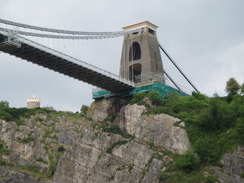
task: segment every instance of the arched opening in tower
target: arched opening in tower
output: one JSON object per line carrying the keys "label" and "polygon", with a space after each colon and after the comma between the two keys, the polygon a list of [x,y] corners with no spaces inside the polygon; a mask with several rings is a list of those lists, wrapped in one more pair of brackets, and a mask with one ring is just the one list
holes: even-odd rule
{"label": "arched opening in tower", "polygon": [[141,68],[141,64],[134,64],[130,66],[129,69],[129,79],[134,82],[139,83],[137,82],[141,82],[141,74],[142,70]]}
{"label": "arched opening in tower", "polygon": [[140,46],[138,42],[133,42],[133,43],[130,48],[129,53],[129,61],[133,61],[136,60],[141,59],[141,50]]}

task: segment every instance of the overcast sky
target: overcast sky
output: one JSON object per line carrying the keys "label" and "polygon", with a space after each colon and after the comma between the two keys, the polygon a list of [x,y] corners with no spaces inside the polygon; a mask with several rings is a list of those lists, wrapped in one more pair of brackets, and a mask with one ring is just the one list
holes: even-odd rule
{"label": "overcast sky", "polygon": [[[211,96],[216,93],[222,96],[226,95],[225,90],[226,81],[233,76],[240,84],[244,82],[244,0],[238,0],[123,0],[119,1],[111,0],[31,0],[0,0],[0,18],[12,21],[33,25],[51,28],[86,31],[116,31],[127,25],[146,20],[158,25],[157,35],[159,41],[184,72],[202,93]],[[41,98],[41,106],[51,106],[58,110],[64,110],[79,111],[82,104],[89,105],[92,101],[92,86],[82,82],[14,57],[4,53],[0,52],[0,100],[8,100],[11,107],[25,107],[27,99],[33,95]],[[94,65],[119,75],[119,67],[121,54],[122,38],[115,39],[71,42],[73,41],[53,43],[51,39],[42,42],[48,46],[56,44],[60,51],[69,53],[73,56]],[[174,80],[184,86],[186,85],[180,76],[171,65],[167,59],[163,60],[165,68]]]}

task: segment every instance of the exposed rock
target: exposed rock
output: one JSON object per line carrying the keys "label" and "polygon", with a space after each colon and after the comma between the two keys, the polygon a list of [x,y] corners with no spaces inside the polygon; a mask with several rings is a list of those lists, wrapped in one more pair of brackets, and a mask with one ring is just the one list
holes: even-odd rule
{"label": "exposed rock", "polygon": [[[179,120],[164,114],[160,115],[143,115],[146,109],[144,106],[134,105],[128,105],[121,108],[127,101],[119,101],[115,98],[111,100],[101,100],[92,104],[89,110],[89,117],[98,122],[92,122],[85,119],[81,120],[61,115],[39,114],[23,121],[22,125],[18,125],[14,122],[8,122],[0,119],[0,139],[4,142],[4,146],[9,150],[9,154],[4,154],[1,158],[7,163],[13,163],[24,170],[29,165],[38,167],[38,172],[43,173],[48,173],[51,169],[54,163],[58,162],[53,178],[53,183],[85,183],[130,182],[137,183],[158,182],[158,174],[165,171],[169,165],[173,160],[169,155],[168,151],[181,153],[190,148],[188,139],[184,129],[174,125]],[[9,167],[8,171],[3,175],[6,176],[6,182],[11,179],[12,175],[16,173],[17,177],[28,177],[27,179],[33,182],[39,181],[27,173],[20,172],[13,167]],[[115,121],[109,126],[103,122],[109,116],[118,113],[118,109],[120,111]],[[122,131],[114,126],[116,124],[121,127]]]}
{"label": "exposed rock", "polygon": [[115,115],[120,111],[121,107],[122,107],[129,103],[127,102],[130,100],[126,99],[122,99],[117,97],[111,97],[113,98],[97,100],[92,103],[87,112],[87,117],[92,119],[94,121],[101,122],[105,120],[107,118],[112,115]]}
{"label": "exposed rock", "polygon": [[[48,158],[46,152],[44,148],[44,144],[42,144],[40,140],[43,135],[43,131],[39,129],[35,128],[30,128],[33,124],[30,126],[26,125],[22,125],[18,126],[15,122],[7,122],[3,120],[0,120],[0,139],[3,140],[6,146],[10,153],[9,155],[4,155],[3,158],[6,161],[10,162],[14,162],[19,165],[21,166],[31,164],[34,162],[36,162],[36,158],[41,158],[45,160],[49,159]],[[37,163],[40,167],[41,171],[43,171],[47,169],[48,165],[41,163]],[[26,139],[27,140],[25,143],[24,139]],[[29,138],[29,142],[28,143],[28,138]],[[30,121],[32,120],[31,118]]]}
{"label": "exposed rock", "polygon": [[155,115],[143,115],[146,109],[145,106],[139,106],[136,104],[132,105],[128,105],[122,108],[121,112],[116,120],[117,124],[128,133],[135,135],[135,137],[147,142],[153,143],[155,146],[159,146],[167,150],[178,153],[182,153],[190,149],[190,144],[185,130],[183,121],[180,125],[177,125],[180,120],[171,116],[165,114]]}
{"label": "exposed rock", "polygon": [[223,168],[221,169],[217,167],[215,167],[213,168],[220,181],[224,183],[242,183],[244,182],[244,178],[241,178],[240,175],[244,173],[244,147],[242,146],[243,147],[239,147],[234,151],[230,153],[225,154],[221,160],[221,164],[223,165]]}
{"label": "exposed rock", "polygon": [[42,180],[33,176],[29,174],[25,173],[15,170],[12,169],[7,167],[1,167],[0,165],[0,183],[51,183],[51,181],[46,180]]}
{"label": "exposed rock", "polygon": [[244,181],[242,177],[241,179],[241,177],[234,174],[232,174],[232,175],[222,171],[220,168],[214,167],[213,169],[215,174],[218,178],[221,183],[243,183]]}
{"label": "exposed rock", "polygon": [[88,119],[89,118],[90,118],[94,121],[100,121],[100,122],[105,120],[108,116],[108,112],[109,108],[113,105],[112,104],[111,100],[98,100],[100,101],[93,102],[89,108],[87,112]]}
{"label": "exposed rock", "polygon": [[243,147],[239,147],[234,151],[230,153],[225,154],[222,159],[221,162],[223,165],[224,170],[229,174],[236,174],[238,175],[244,172],[244,147],[242,146]]}
{"label": "exposed rock", "polygon": [[[152,146],[159,147],[163,150],[182,153],[191,148],[184,128],[174,125],[180,120],[164,114],[160,115],[142,115],[146,108],[144,106],[134,105],[128,105],[122,108],[114,123],[120,126],[125,132],[135,136],[135,139],[129,138],[125,138],[120,135],[102,131],[104,125],[95,123],[91,126],[84,122],[81,127],[82,138],[80,139],[76,138],[76,141],[60,160],[54,178],[54,182],[58,183],[67,182],[78,182],[82,183],[97,182],[101,183],[114,182],[153,182],[157,182],[158,180],[157,176],[161,171],[165,171],[168,165],[172,162],[172,158],[162,152],[154,151]],[[111,103],[104,100],[99,102],[97,109],[92,108],[90,116],[97,121],[105,120],[106,116],[99,119],[97,117],[96,111],[103,111],[104,114],[107,114],[108,107]],[[111,153],[108,153],[108,149],[112,147]],[[117,146],[113,146],[116,144],[120,144]]]}

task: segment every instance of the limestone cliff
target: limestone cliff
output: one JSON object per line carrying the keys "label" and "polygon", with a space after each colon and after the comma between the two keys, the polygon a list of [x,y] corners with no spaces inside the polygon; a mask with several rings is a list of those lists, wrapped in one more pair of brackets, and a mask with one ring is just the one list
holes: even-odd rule
{"label": "limestone cliff", "polygon": [[7,182],[16,182],[74,183],[105,183],[109,182],[120,183],[128,182],[139,183],[147,183],[168,182],[158,178],[160,177],[174,161],[174,154],[182,154],[191,148],[184,126],[184,123],[173,117],[165,114],[155,115],[145,115],[146,107],[135,104],[127,106],[125,101],[119,102],[108,100],[101,100],[92,104],[88,111],[88,118],[84,118],[77,114],[70,114],[53,112],[43,113],[39,113],[27,119],[22,119],[18,124],[15,122],[0,120],[0,183]]}
{"label": "limestone cliff", "polygon": [[[54,178],[54,182],[97,182],[101,183],[112,182],[157,182],[159,173],[166,170],[168,165],[172,162],[172,158],[169,156],[169,152],[175,152],[182,153],[188,150],[190,146],[185,130],[178,126],[173,125],[179,120],[164,114],[153,116],[141,115],[145,110],[145,106],[139,106],[135,104],[123,107],[114,122],[110,126],[106,126],[102,123],[90,122],[83,122],[81,125],[82,138],[78,137],[60,160]],[[105,114],[104,110],[108,109],[108,105],[97,105],[95,110]],[[101,115],[99,119],[95,114],[93,118],[103,121],[109,116]],[[119,129],[116,125],[120,127]],[[62,143],[67,143],[63,141]]]}

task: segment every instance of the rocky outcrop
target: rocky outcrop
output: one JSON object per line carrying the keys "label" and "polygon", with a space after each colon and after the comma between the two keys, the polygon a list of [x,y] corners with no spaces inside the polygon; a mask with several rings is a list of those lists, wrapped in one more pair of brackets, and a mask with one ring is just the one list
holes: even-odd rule
{"label": "rocky outcrop", "polygon": [[25,173],[6,167],[1,167],[0,165],[0,183],[52,183],[48,181],[44,181],[37,178],[27,173]]}
{"label": "rocky outcrop", "polygon": [[[105,127],[103,123],[93,123],[90,125],[83,123],[81,127],[82,137],[75,140],[71,147],[60,160],[54,178],[54,182],[58,183],[65,182],[97,182],[101,183],[114,182],[158,182],[158,173],[165,171],[169,165],[173,161],[168,152],[178,153],[182,153],[186,151],[190,148],[189,142],[184,128],[184,123],[178,124],[179,120],[170,116],[164,114],[158,115],[143,115],[146,109],[144,106],[140,106],[135,104],[123,107],[115,120],[109,127]],[[104,100],[99,102],[99,105],[89,110],[93,112],[89,117],[97,121],[105,120],[108,116],[106,111],[111,107],[111,101]],[[117,125],[124,131],[117,131],[116,125]],[[96,111],[100,111],[99,114],[103,118],[98,118]],[[67,131],[65,133],[72,133]],[[106,114],[102,115],[100,113]]]}
{"label": "rocky outcrop", "polygon": [[[4,143],[6,147],[10,153],[7,155],[3,155],[3,159],[8,162],[15,162],[16,165],[23,166],[35,163],[37,158],[41,158],[45,161],[49,160],[48,159],[47,154],[44,148],[44,144],[40,143],[43,136],[44,131],[36,127],[33,119],[29,120],[28,119],[26,125],[19,125],[19,126],[14,122],[9,122],[2,120],[0,120],[0,138]],[[41,171],[45,171],[47,169],[48,165],[49,164],[40,163],[36,162],[40,167]]]}
{"label": "rocky outcrop", "polygon": [[107,99],[102,99],[94,101],[89,108],[87,112],[87,117],[93,121],[100,122],[104,121],[108,117],[117,115],[122,107],[128,104],[129,100],[127,99],[123,99],[118,97],[115,97]]}
{"label": "rocky outcrop", "polygon": [[167,167],[172,160],[171,157],[161,152],[156,152],[149,148],[148,144],[137,139],[125,138],[120,135],[103,131],[98,124],[95,128],[90,127],[85,130],[82,138],[76,142],[76,144],[71,147],[60,160],[54,178],[54,183],[71,182],[97,182],[101,183],[114,182],[149,182],[157,182],[157,175]]}
{"label": "rocky outcrop", "polygon": [[244,172],[244,147],[242,146],[243,147],[238,147],[237,149],[230,153],[225,154],[221,160],[222,161],[220,161],[223,166],[222,168],[216,167],[213,168],[213,169],[221,182],[226,183],[243,183],[244,181],[244,180],[241,176]]}
{"label": "rocky outcrop", "polygon": [[224,170],[229,174],[234,174],[238,175],[244,172],[244,147],[242,146],[243,147],[238,147],[237,149],[230,153],[225,154],[221,160],[221,162],[223,165]]}
{"label": "rocky outcrop", "polygon": [[145,106],[139,106],[136,104],[132,105],[128,105],[122,108],[116,121],[119,126],[123,129],[130,134],[133,134],[137,138],[143,141],[152,143],[157,146],[175,153],[183,153],[188,150],[189,150],[190,146],[189,140],[185,131],[183,122],[180,122],[180,120],[171,116],[165,114],[155,115],[142,115],[146,110]]}

